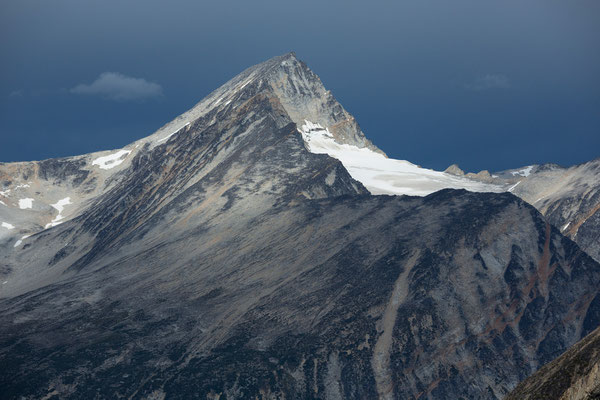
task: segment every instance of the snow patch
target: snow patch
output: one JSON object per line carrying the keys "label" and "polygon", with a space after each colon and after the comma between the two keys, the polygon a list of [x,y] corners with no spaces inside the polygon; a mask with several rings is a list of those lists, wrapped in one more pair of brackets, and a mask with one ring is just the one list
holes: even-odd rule
{"label": "snow patch", "polygon": [[64,221],[60,221],[64,218],[62,215],[62,211],[64,210],[64,206],[72,204],[70,201],[70,197],[66,197],[66,198],[60,200],[55,204],[50,205],[57,210],[58,210],[59,214],[49,223],[45,225],[45,229],[56,226],[62,223]]}
{"label": "snow patch", "polygon": [[187,123],[170,134],[163,138],[156,141],[156,143],[160,143],[167,140],[172,136],[180,131],[184,128],[190,125],[190,122],[187,122]]}
{"label": "snow patch", "polygon": [[484,183],[428,169],[422,168],[407,161],[390,159],[367,148],[361,148],[351,145],[337,143],[328,129],[316,123],[306,120],[299,130],[302,135],[305,145],[310,152],[318,154],[326,154],[341,161],[351,176],[362,183],[373,195],[384,194],[425,196],[436,191],[446,188],[463,189],[478,192],[503,192],[502,186]]}
{"label": "snow patch", "polygon": [[30,209],[32,208],[33,200],[35,199],[30,198],[26,198],[24,199],[20,199],[18,203],[19,203],[19,208],[22,209]]}
{"label": "snow patch", "polygon": [[3,206],[7,206],[5,202],[4,204],[4,202],[0,200],[0,204],[5,205]]}
{"label": "snow patch", "polygon": [[70,197],[66,197],[66,198],[59,200],[56,204],[52,204],[51,206],[59,211],[59,215],[64,210],[64,206],[72,204],[70,201]]}
{"label": "snow patch", "polygon": [[117,152],[107,156],[100,157],[96,159],[92,162],[92,165],[98,165],[102,169],[107,170],[116,167],[124,161],[124,157],[132,152],[129,150],[121,150]]}
{"label": "snow patch", "polygon": [[4,228],[8,229],[9,230],[14,229],[14,226],[11,224],[6,222],[2,222],[1,226]]}
{"label": "snow patch", "polygon": [[568,223],[564,225],[561,229],[561,232],[565,231],[570,225],[570,222],[568,222]]}
{"label": "snow patch", "polygon": [[22,242],[22,241],[31,236],[32,235],[25,235],[20,238],[22,239],[17,240],[13,247],[15,248],[19,246]]}
{"label": "snow patch", "polygon": [[529,176],[533,168],[533,164],[532,166],[528,166],[523,169],[517,171],[513,171],[510,173],[514,176],[521,176],[525,177]]}
{"label": "snow patch", "polygon": [[520,181],[518,182],[512,186],[506,191],[511,192],[522,182]]}

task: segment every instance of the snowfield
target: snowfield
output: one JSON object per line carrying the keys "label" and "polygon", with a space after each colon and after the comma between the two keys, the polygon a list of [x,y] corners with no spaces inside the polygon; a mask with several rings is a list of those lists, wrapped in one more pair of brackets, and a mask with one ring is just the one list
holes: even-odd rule
{"label": "snowfield", "polygon": [[513,176],[517,176],[528,177],[531,173],[534,166],[532,165],[533,166],[528,166],[520,170],[516,171],[512,171],[511,173]]}
{"label": "snowfield", "polygon": [[60,200],[56,203],[50,205],[54,208],[59,212],[57,216],[49,223],[45,225],[45,229],[61,224],[64,221],[60,221],[65,217],[63,217],[62,212],[63,211],[65,206],[68,205],[72,204],[70,200],[70,196]]}
{"label": "snowfield", "polygon": [[8,229],[9,230],[14,229],[14,226],[11,224],[6,222],[2,222],[1,226],[4,228]]}
{"label": "snowfield", "polygon": [[107,170],[115,167],[121,164],[124,160],[124,156],[125,156],[132,152],[129,150],[121,150],[117,152],[110,155],[97,158],[93,160],[92,165],[98,165],[102,169]]}
{"label": "snowfield", "polygon": [[26,198],[24,199],[20,199],[18,202],[20,210],[21,209],[31,209],[33,204],[34,199],[32,198]]}
{"label": "snowfield", "polygon": [[17,240],[13,247],[15,248],[19,246],[22,242],[22,241],[31,236],[32,235],[25,235],[20,238],[22,239]]}
{"label": "snowfield", "polygon": [[423,168],[404,160],[397,160],[388,158],[367,148],[361,148],[351,145],[337,143],[327,128],[323,128],[321,125],[305,120],[300,132],[309,151],[318,154],[326,154],[341,161],[352,177],[362,183],[372,194],[377,195],[383,194],[398,195],[425,196],[439,190],[447,188],[464,189],[475,192],[504,192],[504,188],[498,185],[484,183],[434,170]]}

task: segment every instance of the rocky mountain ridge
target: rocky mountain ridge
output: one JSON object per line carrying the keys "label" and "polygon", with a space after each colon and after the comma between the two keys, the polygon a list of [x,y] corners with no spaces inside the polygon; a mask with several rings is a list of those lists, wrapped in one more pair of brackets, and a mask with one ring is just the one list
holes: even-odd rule
{"label": "rocky mountain ridge", "polygon": [[[32,236],[19,239],[29,228],[24,223],[17,235],[0,237],[2,284],[0,288],[0,363],[0,384],[5,398],[316,398],[329,399],[352,398],[503,398],[517,383],[554,358],[600,324],[600,265],[556,229],[533,207],[509,193],[480,193],[446,189],[422,197],[373,195],[354,176],[362,167],[345,168],[346,154],[367,153],[376,160],[386,159],[364,139],[353,119],[321,87],[319,79],[290,53],[246,70],[188,112],[153,135],[117,151],[52,161],[43,169],[39,163],[1,165],[3,180],[10,183],[6,210],[39,212],[34,206],[47,197],[50,208],[40,211]],[[418,174],[412,187],[432,191],[447,182],[480,185],[475,181],[428,173],[423,189],[423,170],[396,163],[398,174]],[[30,195],[33,208],[16,208]],[[331,150],[343,151],[339,159],[328,155]]]}

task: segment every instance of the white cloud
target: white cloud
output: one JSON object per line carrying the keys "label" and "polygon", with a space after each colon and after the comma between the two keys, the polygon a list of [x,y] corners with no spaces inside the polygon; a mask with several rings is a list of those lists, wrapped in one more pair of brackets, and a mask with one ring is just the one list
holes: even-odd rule
{"label": "white cloud", "polygon": [[510,82],[507,76],[500,74],[486,74],[486,75],[479,77],[469,84],[465,85],[467,89],[475,91],[480,91],[494,89],[505,89],[510,87]]}
{"label": "white cloud", "polygon": [[162,87],[158,84],[144,80],[146,79],[129,77],[119,73],[111,72],[103,72],[95,81],[90,84],[79,84],[70,90],[71,93],[85,95],[97,95],[111,100],[120,101],[130,101],[143,100],[162,96]]}

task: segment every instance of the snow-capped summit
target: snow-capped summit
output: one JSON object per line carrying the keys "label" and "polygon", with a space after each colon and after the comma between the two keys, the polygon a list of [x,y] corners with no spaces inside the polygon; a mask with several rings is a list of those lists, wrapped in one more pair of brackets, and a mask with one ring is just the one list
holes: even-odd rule
{"label": "snow-capped summit", "polygon": [[[248,69],[154,134],[119,149],[60,159],[0,165],[0,356],[0,382],[3,398],[190,398],[467,398],[498,399],[521,378],[580,338],[590,323],[600,324],[599,265],[548,224],[536,209],[509,193],[477,193],[446,188],[492,191],[504,189],[479,180],[497,179],[486,173],[461,176],[421,168],[407,161],[389,159],[367,140],[356,122],[331,95],[312,71],[291,53]],[[539,172],[500,179],[516,193]],[[369,192],[424,196],[372,196]]]}

